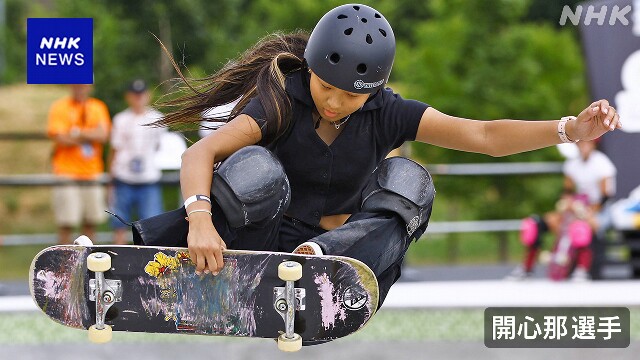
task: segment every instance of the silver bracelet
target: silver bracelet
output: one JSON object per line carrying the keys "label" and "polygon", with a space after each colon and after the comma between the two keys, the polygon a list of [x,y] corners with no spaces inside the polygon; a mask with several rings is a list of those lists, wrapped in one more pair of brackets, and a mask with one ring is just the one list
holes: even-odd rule
{"label": "silver bracelet", "polygon": [[204,209],[195,209],[197,210],[193,210],[187,213],[187,217],[189,217],[192,213],[203,212],[207,213],[211,216],[212,216],[212,212],[208,210]]}
{"label": "silver bracelet", "polygon": [[560,121],[558,123],[558,129],[557,129],[560,140],[564,143],[575,143],[579,141],[580,140],[574,140],[570,139],[566,133],[566,125],[567,121],[571,120],[575,120],[577,118],[574,116],[565,116],[567,117],[562,117]]}

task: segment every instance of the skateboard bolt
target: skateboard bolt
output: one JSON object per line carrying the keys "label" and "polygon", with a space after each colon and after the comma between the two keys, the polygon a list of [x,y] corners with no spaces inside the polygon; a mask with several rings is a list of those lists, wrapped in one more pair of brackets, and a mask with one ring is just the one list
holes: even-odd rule
{"label": "skateboard bolt", "polygon": [[287,305],[285,300],[283,299],[281,299],[276,302],[276,308],[280,311],[286,311],[287,309]]}
{"label": "skateboard bolt", "polygon": [[113,301],[113,297],[111,292],[107,292],[103,294],[103,301],[106,303],[111,303]]}

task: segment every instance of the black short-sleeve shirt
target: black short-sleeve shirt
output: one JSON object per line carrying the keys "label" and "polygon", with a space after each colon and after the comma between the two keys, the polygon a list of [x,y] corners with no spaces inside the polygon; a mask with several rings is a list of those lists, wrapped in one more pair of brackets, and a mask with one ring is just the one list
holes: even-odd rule
{"label": "black short-sleeve shirt", "polygon": [[[317,226],[322,215],[348,214],[356,212],[360,204],[361,190],[371,173],[390,151],[407,141],[415,140],[420,119],[429,105],[415,100],[406,100],[388,88],[380,91],[370,98],[361,109],[354,113],[343,126],[343,130],[331,145],[327,145],[316,132],[312,118],[314,104],[310,93],[309,82],[310,75],[305,71],[298,71],[286,76],[286,91],[292,102],[292,120],[291,127],[286,134],[270,144],[265,144],[263,139],[260,144],[272,150],[282,163],[290,182],[292,192],[290,205],[287,214],[306,223]],[[253,118],[261,128],[264,139],[267,132],[264,109],[259,99],[255,96],[246,106],[242,112]]]}

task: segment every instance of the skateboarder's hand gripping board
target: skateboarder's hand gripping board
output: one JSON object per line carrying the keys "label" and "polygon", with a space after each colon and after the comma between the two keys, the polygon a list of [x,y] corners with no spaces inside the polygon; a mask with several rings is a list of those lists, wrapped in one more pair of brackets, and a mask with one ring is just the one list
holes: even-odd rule
{"label": "skateboarder's hand gripping board", "polygon": [[189,253],[190,257],[195,264],[197,273],[211,273],[216,276],[223,267],[223,262],[222,251],[226,249],[226,245],[214,227],[211,220],[210,210],[206,209],[206,201],[199,201],[198,203],[194,203],[188,207],[187,212],[189,214],[187,218],[189,222],[189,232],[187,237]]}

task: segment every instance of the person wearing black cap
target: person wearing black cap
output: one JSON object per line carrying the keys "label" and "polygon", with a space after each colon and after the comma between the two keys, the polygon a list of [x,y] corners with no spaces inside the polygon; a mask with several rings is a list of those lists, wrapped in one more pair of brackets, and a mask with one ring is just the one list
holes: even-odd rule
{"label": "person wearing black cap", "polygon": [[278,250],[313,255],[323,254],[348,256],[366,263],[376,275],[380,288],[380,305],[400,274],[402,261],[411,242],[418,239],[426,230],[435,194],[432,178],[422,166],[403,157],[384,158],[390,151],[407,141],[418,141],[452,149],[503,156],[567,142],[593,138],[621,126],[616,110],[605,100],[594,102],[576,117],[547,121],[523,121],[513,120],[477,121],[447,115],[422,102],[404,99],[386,86],[395,57],[395,38],[391,26],[380,12],[366,5],[348,4],[334,8],[323,16],[309,36],[300,32],[267,36],[237,59],[206,79],[207,86],[171,103],[182,108],[167,115],[159,124],[167,125],[196,123],[204,110],[240,99],[228,118],[216,119],[227,123],[189,148],[183,155],[180,175],[183,197],[187,199],[183,208],[134,223],[134,243],[151,245],[187,246],[198,271],[216,275],[223,266],[222,249]]}
{"label": "person wearing black cap", "polygon": [[[132,221],[132,211],[135,209],[139,218],[146,218],[162,213],[162,203],[161,190],[158,182],[161,176],[161,170],[154,164],[154,156],[159,146],[160,138],[168,129],[149,126],[145,126],[161,118],[162,114],[148,106],[150,101],[150,93],[144,80],[136,79],[129,84],[126,91],[125,98],[129,107],[114,116],[111,137],[110,173],[112,177],[113,186],[110,195],[111,210],[128,221]],[[116,219],[112,219],[112,226],[114,230],[114,244],[126,244],[126,225]]]}

